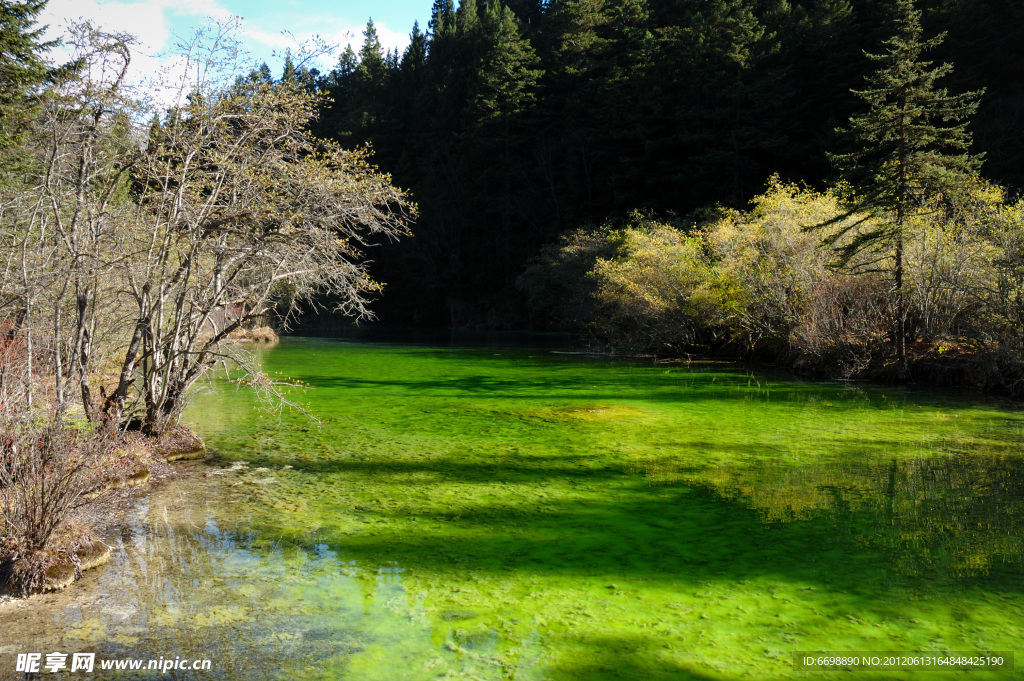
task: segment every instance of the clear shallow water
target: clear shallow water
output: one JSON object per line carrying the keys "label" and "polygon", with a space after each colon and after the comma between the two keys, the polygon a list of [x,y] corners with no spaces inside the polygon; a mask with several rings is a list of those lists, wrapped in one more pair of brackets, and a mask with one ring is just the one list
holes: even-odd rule
{"label": "clear shallow water", "polygon": [[[53,596],[29,616],[3,610],[1,665],[25,641],[63,651],[94,650],[106,656],[212,658],[213,672],[178,678],[359,679],[733,679],[846,678],[843,673],[793,670],[793,651],[1015,652],[1024,667],[1024,467],[1020,447],[1024,415],[997,403],[903,391],[776,380],[729,365],[672,365],[605,361],[542,350],[380,346],[324,340],[289,340],[264,355],[265,367],[311,384],[300,398],[325,420],[321,429],[289,414],[280,422],[253,412],[249,395],[220,383],[196,400],[186,415],[219,459],[192,467],[182,481],[151,491],[129,521],[112,565],[81,589]],[[1018,672],[859,672],[858,678],[1023,678]]]}

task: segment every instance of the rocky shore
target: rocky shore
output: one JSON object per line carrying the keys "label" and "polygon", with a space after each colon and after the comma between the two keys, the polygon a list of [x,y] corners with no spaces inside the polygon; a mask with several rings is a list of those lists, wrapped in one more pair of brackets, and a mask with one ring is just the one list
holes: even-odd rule
{"label": "rocky shore", "polygon": [[[122,464],[121,473],[106,478],[101,486],[85,496],[85,502],[72,520],[77,524],[88,528],[88,539],[79,543],[74,549],[61,552],[60,557],[45,570],[41,591],[45,593],[66,589],[82,577],[84,572],[106,564],[111,558],[110,547],[103,539],[113,537],[119,529],[128,507],[136,502],[140,490],[174,477],[176,472],[172,462],[202,459],[206,457],[206,446],[202,439],[186,427],[180,425],[161,438],[132,437],[116,454],[130,463]],[[14,589],[0,589],[0,604],[13,601],[30,600],[32,595],[24,596]]]}

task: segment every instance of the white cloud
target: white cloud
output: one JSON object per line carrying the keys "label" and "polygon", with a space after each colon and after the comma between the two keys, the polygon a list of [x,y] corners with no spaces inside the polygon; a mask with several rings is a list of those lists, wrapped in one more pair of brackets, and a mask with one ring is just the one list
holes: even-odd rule
{"label": "white cloud", "polygon": [[[184,71],[182,58],[169,56],[176,40],[173,30],[175,19],[184,18],[191,24],[200,25],[210,19],[230,19],[230,13],[217,3],[200,0],[145,0],[133,2],[111,2],[100,0],[50,0],[40,18],[39,23],[48,25],[47,38],[57,38],[64,34],[69,23],[84,20],[92,22],[96,27],[108,32],[132,34],[137,40],[131,51],[131,63],[128,76],[130,82],[141,83],[163,80],[169,82],[180,81]],[[150,95],[163,107],[174,103],[176,88],[157,90],[149,88]],[[52,61],[61,62],[69,58],[69,51],[65,48],[55,50],[50,54]]]}
{"label": "white cloud", "polygon": [[[231,18],[231,13],[222,2],[206,0],[50,0],[40,19],[40,23],[49,24],[49,37],[56,37],[62,34],[69,20],[88,19],[104,30],[131,33],[139,40],[133,52],[130,78],[136,82],[154,79],[161,71],[165,72],[177,61],[168,56],[176,44],[175,30],[188,36],[190,28],[206,23],[210,17],[221,20]],[[365,24],[355,25],[348,19],[318,14],[291,13],[287,15],[246,16],[239,38],[255,62],[267,61],[275,72],[279,69],[284,51],[290,48],[295,51],[314,35],[339,46],[339,52],[348,44],[357,52],[362,43]],[[377,22],[375,26],[384,50],[395,49],[401,52],[409,42],[407,33],[390,29],[387,25]],[[321,70],[329,70],[336,62],[336,55],[320,58],[317,65]],[[58,62],[68,54],[58,51],[52,57]]]}
{"label": "white cloud", "polygon": [[[336,64],[337,58],[348,44],[357,53],[364,42],[365,24],[355,25],[342,20],[320,17],[295,17],[292,25],[285,31],[264,28],[262,21],[246,19],[241,39],[261,59],[266,59],[273,69],[279,67],[281,56],[287,48],[296,52],[302,42],[317,36],[327,43],[338,47],[334,55],[321,58],[316,66],[322,70],[328,70]],[[401,54],[410,41],[406,33],[392,30],[384,24],[375,22],[375,27],[381,44],[385,52],[392,49]],[[272,60],[268,57],[272,50],[279,58]]]}
{"label": "white cloud", "polygon": [[215,2],[203,0],[145,0],[133,2],[124,2],[97,0],[50,0],[41,16],[40,22],[50,24],[50,32],[59,36],[68,20],[88,19],[105,30],[131,33],[139,39],[141,49],[150,54],[155,54],[170,47],[172,41],[171,20],[176,17],[192,17],[197,25],[207,17],[226,19],[231,16],[230,12]]}
{"label": "white cloud", "polygon": [[163,46],[169,34],[167,22],[160,2],[144,3],[122,3],[118,2],[102,3],[92,0],[50,0],[40,18],[41,22],[49,24],[49,33],[54,37],[60,35],[69,20],[76,21],[80,19],[90,20],[106,30],[127,31],[137,36],[146,49],[151,51]]}

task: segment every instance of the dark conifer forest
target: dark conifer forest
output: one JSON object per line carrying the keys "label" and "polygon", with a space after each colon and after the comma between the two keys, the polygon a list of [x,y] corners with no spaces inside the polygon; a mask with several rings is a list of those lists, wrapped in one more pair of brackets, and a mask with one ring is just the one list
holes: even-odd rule
{"label": "dark conifer forest", "polygon": [[[351,147],[371,145],[378,165],[411,193],[421,209],[412,239],[371,249],[374,276],[388,287],[375,309],[384,323],[506,327],[531,323],[514,283],[543,245],[571,229],[618,219],[637,209],[669,220],[700,216],[716,206],[744,209],[772,175],[821,188],[837,179],[829,154],[845,151],[836,132],[865,107],[855,93],[876,66],[864,54],[876,52],[893,32],[893,0],[507,0],[435,1],[428,27],[413,26],[410,43],[402,55],[383,52],[371,21],[360,51],[347,50],[329,74],[286,65],[284,76],[326,91],[334,102],[323,109],[313,132]],[[1024,23],[1024,5],[1014,0],[923,0],[919,4],[925,36],[946,36],[925,58],[955,66],[941,83],[952,93],[985,90],[971,125],[974,155],[984,154],[983,177],[1012,191],[1024,184],[1024,45],[1012,28]]]}

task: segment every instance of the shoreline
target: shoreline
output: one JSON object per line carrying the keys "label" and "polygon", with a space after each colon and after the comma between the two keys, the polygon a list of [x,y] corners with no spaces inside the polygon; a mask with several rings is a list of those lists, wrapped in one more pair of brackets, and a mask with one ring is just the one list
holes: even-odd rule
{"label": "shoreline", "polygon": [[189,428],[179,425],[161,438],[148,438],[145,443],[126,438],[119,451],[134,451],[133,459],[138,469],[130,475],[108,479],[106,487],[89,493],[98,496],[106,496],[102,500],[85,504],[68,521],[85,524],[92,538],[88,549],[75,551],[75,557],[81,564],[81,576],[75,576],[77,571],[72,562],[58,562],[47,569],[47,580],[43,589],[22,596],[18,589],[5,585],[0,588],[0,612],[11,603],[21,607],[32,600],[70,590],[90,572],[109,563],[113,545],[107,542],[124,529],[126,516],[144,495],[182,474],[174,462],[205,459],[208,455],[204,441]]}
{"label": "shoreline", "polygon": [[607,346],[595,346],[580,345],[580,349],[563,354],[583,354],[611,359],[644,360],[662,364],[723,363],[744,365],[750,368],[783,372],[801,380],[855,384],[922,390],[968,392],[981,397],[1007,399],[1017,403],[1024,397],[1024,379],[1015,382],[1003,372],[993,360],[978,353],[947,351],[942,343],[928,344],[921,343],[908,346],[910,377],[902,382],[895,377],[893,359],[886,354],[874,359],[862,370],[846,374],[839,374],[828,370],[824,362],[801,361],[801,356],[789,356],[785,353],[773,355],[766,353],[734,353],[704,349],[692,352],[661,353],[648,351],[633,351]]}
{"label": "shoreline", "polygon": [[[18,594],[4,594],[0,601],[0,659],[11,660],[11,670],[15,654],[34,650],[97,651],[109,643],[108,630],[96,626],[102,620],[118,631],[126,625],[128,616],[137,612],[152,584],[146,581],[146,575],[174,560],[156,559],[147,552],[166,525],[165,512],[169,509],[173,523],[182,508],[201,508],[202,500],[221,482],[207,476],[210,466],[201,459],[176,465],[148,487],[119,490],[117,510],[111,513],[102,535],[96,533],[111,549],[111,558],[106,564],[86,571],[81,579],[61,590],[36,593],[23,597]],[[8,678],[0,672],[0,679]]]}
{"label": "shoreline", "polygon": [[652,361],[658,363],[729,363],[783,372],[798,379],[946,391],[965,391],[983,396],[1018,400],[1024,397],[1024,375],[1015,380],[1008,367],[1000,364],[996,351],[986,353],[968,343],[949,340],[907,342],[911,375],[909,380],[901,382],[895,376],[895,354],[889,341],[880,342],[877,346],[855,348],[869,360],[853,370],[844,370],[834,358],[801,353],[794,349],[775,351],[745,351],[734,346],[695,346],[689,351],[676,348],[652,349],[631,349],[600,342],[578,330],[522,327],[502,328],[483,325],[467,325],[447,327],[421,327],[385,324],[359,326],[310,323],[296,326],[282,337],[335,339],[369,343],[388,343],[451,347],[508,347],[544,350],[559,354],[582,355],[611,359]]}

